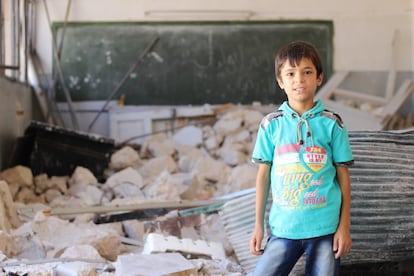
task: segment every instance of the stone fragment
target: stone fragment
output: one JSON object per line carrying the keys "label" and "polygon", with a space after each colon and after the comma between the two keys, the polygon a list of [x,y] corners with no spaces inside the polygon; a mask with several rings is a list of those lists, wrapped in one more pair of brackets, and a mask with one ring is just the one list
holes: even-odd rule
{"label": "stone fragment", "polygon": [[32,172],[30,168],[23,166],[19,165],[5,170],[0,173],[0,179],[6,181],[9,185],[16,184],[20,186],[31,187],[33,186],[33,176]]}
{"label": "stone fragment", "polygon": [[153,158],[145,162],[143,166],[138,169],[138,170],[147,182],[152,180],[160,175],[160,173],[164,171],[168,171],[170,173],[177,171],[177,165],[173,158],[170,156],[163,156],[159,157]]}
{"label": "stone fragment", "polygon": [[202,157],[192,161],[190,167],[192,173],[204,178],[209,181],[222,185],[227,182],[227,179],[231,169],[223,160],[221,160],[210,158]]}
{"label": "stone fragment", "polygon": [[30,232],[29,227],[23,227],[24,230],[20,229],[13,232],[13,241],[16,248],[16,252],[12,256],[19,259],[35,260],[39,260],[47,258],[47,253],[48,249],[52,248],[56,245],[49,243],[45,243],[34,234]]}
{"label": "stone fragment", "polygon": [[108,233],[102,236],[98,236],[94,238],[94,239],[90,244],[94,246],[102,257],[106,259],[111,261],[115,261],[117,258],[117,256],[121,254],[122,250],[121,237],[117,234],[108,232]]}
{"label": "stone fragment", "polygon": [[145,198],[141,189],[144,187],[144,183],[143,178],[140,173],[136,170],[130,167],[127,168],[112,175],[106,180],[105,185],[105,189],[109,189],[113,191],[117,197],[125,198],[126,197],[136,197]]}
{"label": "stone fragment", "polygon": [[157,157],[165,155],[172,155],[175,150],[171,143],[164,143],[169,140],[169,139],[165,133],[159,133],[149,137],[144,143],[141,148],[140,152],[140,156],[144,158],[150,158]]}
{"label": "stone fragment", "polygon": [[76,184],[83,186],[91,185],[95,185],[99,183],[97,179],[89,169],[83,167],[77,166],[79,167],[76,167],[71,177],[68,182],[69,183],[69,187]]}
{"label": "stone fragment", "polygon": [[172,139],[176,142],[180,144],[196,147],[202,144],[203,140],[203,134],[201,129],[195,126],[186,126],[178,130],[172,137]]}
{"label": "stone fragment", "polygon": [[119,150],[113,153],[110,160],[109,168],[116,170],[121,170],[130,167],[137,167],[140,162],[140,158],[138,153],[136,150],[129,146],[124,146]]}
{"label": "stone fragment", "polygon": [[69,194],[82,200],[83,204],[87,206],[102,205],[104,197],[103,196],[104,191],[96,186],[90,185],[84,186],[81,184],[76,184],[71,186],[69,190]]}
{"label": "stone fragment", "polygon": [[21,202],[26,204],[31,203],[44,203],[44,196],[40,195],[36,195],[33,189],[28,187],[22,187],[15,197],[15,201],[17,202]]}
{"label": "stone fragment", "polygon": [[101,227],[92,223],[87,223],[77,224],[51,216],[51,217],[46,216],[42,213],[37,213],[32,223],[30,231],[35,234],[37,239],[43,244],[51,244],[54,246],[48,249],[47,255],[54,258],[60,252],[70,246],[84,244],[88,244],[96,248],[100,255],[104,258],[113,261],[122,250],[121,240],[117,231],[112,227]]}
{"label": "stone fragment", "polygon": [[64,252],[58,257],[63,258],[69,258],[74,259],[78,258],[79,259],[100,260],[104,260],[93,246],[85,244],[83,245],[78,245],[70,246],[64,250]]}
{"label": "stone fragment", "polygon": [[196,175],[188,173],[177,173],[171,174],[167,171],[164,171],[151,183],[145,188],[145,191],[148,196],[162,200],[170,200],[189,199],[193,199],[198,190],[199,186],[199,182]]}
{"label": "stone fragment", "polygon": [[18,217],[17,211],[14,204],[8,185],[5,181],[0,181],[0,199],[1,197],[0,206],[0,230],[7,232],[5,233],[10,233],[11,229],[19,227],[22,224]]}
{"label": "stone fragment", "polygon": [[233,168],[229,176],[228,181],[228,185],[223,186],[222,193],[225,194],[233,193],[239,191],[255,187],[255,184],[257,172],[257,165],[250,163],[245,163],[237,166]]}
{"label": "stone fragment", "polygon": [[217,134],[225,136],[229,134],[233,133],[239,129],[242,125],[242,119],[240,118],[236,119],[222,119],[216,122],[213,127],[215,131]]}
{"label": "stone fragment", "polygon": [[126,220],[122,222],[123,228],[126,235],[128,237],[134,240],[142,242],[145,233],[144,228],[144,222],[142,222],[138,220]]}
{"label": "stone fragment", "polygon": [[155,198],[158,200],[178,200],[180,199],[178,190],[177,189],[171,180],[171,174],[167,171],[163,171],[152,182],[148,184],[146,188],[145,187],[145,192],[149,198]]}
{"label": "stone fragment", "polygon": [[35,193],[40,194],[47,190],[49,187],[48,175],[45,173],[41,174],[40,174],[34,177]]}
{"label": "stone fragment", "polygon": [[97,267],[105,267],[105,263],[104,262],[100,263],[94,262],[94,263],[79,261],[69,261],[71,262],[67,262],[57,263],[53,275],[64,276],[96,276],[100,275],[97,272]]}
{"label": "stone fragment", "polygon": [[49,178],[48,184],[48,188],[53,189],[58,189],[62,194],[66,194],[68,190],[68,183],[69,177],[67,176],[53,176]]}
{"label": "stone fragment", "polygon": [[[0,252],[4,254],[5,254],[5,256],[11,257],[15,255],[20,249],[18,248],[13,236],[12,235],[12,234],[7,233],[4,231],[0,230]],[[1,263],[1,258],[0,261]]]}
{"label": "stone fragment", "polygon": [[264,114],[263,113],[256,110],[254,110],[244,109],[243,113],[243,117],[244,127],[252,133],[256,133],[258,130],[258,128],[262,119],[264,116]]}
{"label": "stone fragment", "polygon": [[246,163],[248,159],[246,155],[247,154],[245,154],[239,150],[231,147],[229,146],[225,146],[227,147],[223,147],[218,150],[218,155],[222,161],[223,160],[227,165],[234,166]]}
{"label": "stone fragment", "polygon": [[48,203],[52,202],[55,198],[62,196],[62,194],[59,190],[55,189],[49,189],[44,192],[44,194],[45,202]]}

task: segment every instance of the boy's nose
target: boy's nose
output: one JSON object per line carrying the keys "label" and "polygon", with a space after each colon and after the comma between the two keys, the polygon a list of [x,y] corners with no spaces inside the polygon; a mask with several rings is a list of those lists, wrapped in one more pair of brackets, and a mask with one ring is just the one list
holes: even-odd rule
{"label": "boy's nose", "polygon": [[295,77],[295,82],[300,83],[303,81],[303,78],[301,74],[297,74]]}

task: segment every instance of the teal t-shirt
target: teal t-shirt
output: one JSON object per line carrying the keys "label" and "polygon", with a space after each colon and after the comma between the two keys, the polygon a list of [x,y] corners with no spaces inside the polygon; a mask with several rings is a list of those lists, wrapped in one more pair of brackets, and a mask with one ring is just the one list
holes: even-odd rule
{"label": "teal t-shirt", "polygon": [[338,225],[341,205],[341,191],[336,178],[336,166],[353,164],[353,158],[347,131],[339,117],[335,114],[325,109],[321,101],[317,100],[313,108],[300,116],[284,102],[278,110],[264,117],[259,128],[255,145],[253,150],[252,159],[254,163],[268,163],[271,167],[271,179],[272,204],[269,216],[269,222],[272,233],[279,237],[294,239],[302,239],[316,237],[334,233]]}

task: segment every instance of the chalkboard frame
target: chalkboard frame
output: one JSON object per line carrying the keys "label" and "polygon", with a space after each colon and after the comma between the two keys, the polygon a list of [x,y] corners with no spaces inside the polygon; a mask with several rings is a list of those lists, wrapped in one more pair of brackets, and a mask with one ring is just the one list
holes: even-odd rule
{"label": "chalkboard frame", "polygon": [[[237,104],[250,104],[255,101],[265,104],[280,103],[286,98],[274,79],[274,56],[279,47],[269,48],[268,44],[275,43],[275,31],[282,33],[276,42],[282,45],[293,40],[306,40],[314,43],[321,52],[324,68],[324,84],[333,72],[333,22],[322,20],[283,20],[281,21],[219,21],[131,22],[71,22],[66,25],[60,62],[65,79],[65,84],[69,91],[73,101],[86,101],[105,100],[115,91],[114,99],[124,96],[127,105],[191,105],[232,103]],[[156,36],[160,37],[151,54],[146,55],[117,91],[114,90],[148,44]],[[56,76],[54,83],[57,101],[65,101],[62,85]],[[64,26],[64,22],[57,22],[52,25],[55,40],[60,41]],[[259,41],[264,37],[272,38],[273,42]],[[53,71],[56,71],[56,60],[53,59]],[[182,53],[178,48],[181,40],[183,46]],[[243,43],[242,48],[232,41]],[[125,45],[135,45],[129,48]],[[221,58],[215,58],[222,53]],[[260,55],[254,56],[260,51]]]}

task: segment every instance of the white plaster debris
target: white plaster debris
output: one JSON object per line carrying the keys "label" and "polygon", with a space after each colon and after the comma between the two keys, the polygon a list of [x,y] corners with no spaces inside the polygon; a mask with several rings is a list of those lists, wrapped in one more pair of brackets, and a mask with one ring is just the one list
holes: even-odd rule
{"label": "white plaster debris", "polygon": [[165,236],[161,234],[151,233],[147,236],[144,248],[142,254],[149,254],[169,252],[180,252],[184,254],[194,255],[199,256],[208,256],[214,259],[220,259],[222,260],[226,258],[224,248],[222,244],[217,242],[209,242],[202,240],[183,239],[179,239],[174,236]]}
{"label": "white plaster debris", "polygon": [[[185,264],[176,270],[184,275],[242,275],[242,269],[234,258],[234,251],[224,232],[220,217],[215,213],[202,213],[182,217],[172,211],[155,219],[143,220],[133,219],[96,225],[93,221],[94,214],[74,214],[49,216],[43,211],[49,208],[85,208],[89,206],[117,206],[167,200],[206,200],[253,187],[257,168],[250,164],[250,156],[257,129],[263,113],[239,107],[229,109],[212,125],[197,126],[191,125],[171,133],[159,133],[149,137],[139,149],[126,145],[114,152],[110,159],[104,183],[100,183],[88,168],[76,167],[72,174],[67,176],[32,175],[30,168],[18,166],[0,172],[0,193],[2,200],[0,204],[0,255],[3,263],[14,263],[3,268],[5,272],[32,273],[39,275],[130,275],[137,275],[146,263],[149,270],[166,269],[160,263],[169,261],[171,254],[178,254]],[[179,242],[167,250],[186,251],[182,253],[154,253],[171,243],[162,244],[160,240],[152,244],[154,254],[142,256],[149,237],[161,236]],[[197,254],[205,257],[198,259]],[[40,261],[44,263],[30,263]]]}
{"label": "white plaster debris", "polygon": [[194,276],[198,275],[196,268],[191,262],[184,258],[181,254],[175,253],[161,253],[163,254],[147,255],[140,255],[132,254],[119,256],[118,260],[114,264],[116,272],[115,271],[115,276],[155,275],[179,275],[188,276],[192,275]]}

